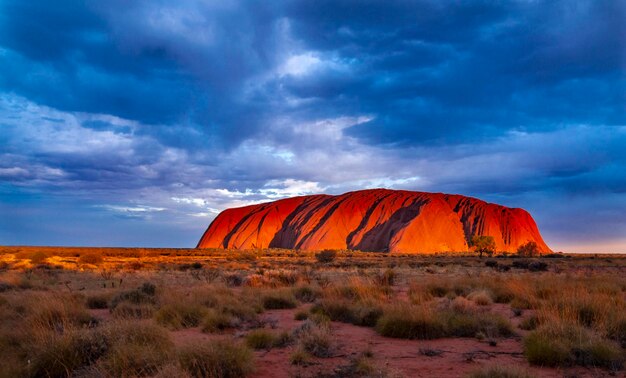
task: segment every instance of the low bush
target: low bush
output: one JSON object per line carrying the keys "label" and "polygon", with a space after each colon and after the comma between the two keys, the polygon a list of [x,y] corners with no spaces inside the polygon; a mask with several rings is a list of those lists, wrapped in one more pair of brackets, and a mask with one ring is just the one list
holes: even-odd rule
{"label": "low bush", "polygon": [[330,320],[353,324],[356,325],[373,327],[376,323],[383,313],[382,308],[379,306],[362,302],[358,302],[354,303],[346,300],[336,299],[324,299],[310,310],[315,313],[320,313],[328,316]]}
{"label": "low bush", "polygon": [[102,256],[98,254],[93,253],[89,253],[87,254],[81,255],[78,260],[80,263],[85,264],[97,265],[101,264],[104,260]]}
{"label": "low bush", "polygon": [[307,303],[315,302],[314,301],[322,295],[319,290],[311,288],[310,286],[302,286],[300,287],[294,288],[293,293],[296,299],[302,302]]}
{"label": "low bush", "polygon": [[91,294],[86,297],[86,304],[89,309],[107,309],[112,296],[108,293],[98,293],[96,294]]}
{"label": "low bush", "polygon": [[498,262],[495,260],[489,260],[485,261],[485,266],[493,268],[496,268],[498,266]]}
{"label": "low bush", "polygon": [[242,286],[242,285],[244,281],[243,277],[239,274],[235,273],[231,273],[224,276],[224,280],[227,286],[230,287],[237,287]]}
{"label": "low bush", "polygon": [[6,282],[0,282],[0,293],[7,291],[12,290],[16,288],[16,286],[10,283]]}
{"label": "low bush", "polygon": [[230,341],[219,340],[217,341],[208,341],[200,343],[191,343],[183,346],[177,351],[178,360],[182,368],[194,377],[221,378],[237,378],[245,376],[252,372],[254,366],[252,353],[248,348]]}
{"label": "low bush", "polygon": [[511,265],[513,268],[522,269],[528,269],[530,264],[530,261],[525,259],[519,259],[514,261],[513,261]]}
{"label": "low bush", "polygon": [[528,267],[529,271],[535,272],[542,271],[547,271],[548,269],[548,264],[542,261],[533,261],[535,262],[531,262]]}
{"label": "low bush", "polygon": [[47,253],[41,251],[37,251],[29,255],[29,259],[32,265],[33,264],[40,264],[44,263],[47,259],[49,257]]}
{"label": "low bush", "polygon": [[316,254],[315,255],[316,260],[321,263],[329,263],[333,262],[336,258],[337,256],[337,252],[336,250],[326,249],[327,250],[323,250]]}
{"label": "low bush", "polygon": [[297,303],[293,295],[289,292],[282,292],[274,291],[276,292],[271,292],[263,296],[262,299],[263,307],[266,309],[289,309],[297,307]]}
{"label": "low bush", "polygon": [[308,319],[309,315],[307,311],[303,310],[296,312],[295,317],[294,315],[294,320],[298,320],[300,321]]}
{"label": "low bush", "polygon": [[332,356],[334,350],[333,345],[332,338],[328,329],[316,326],[310,328],[304,332],[301,332],[298,337],[298,341],[303,350],[316,357],[323,358],[327,358]]}

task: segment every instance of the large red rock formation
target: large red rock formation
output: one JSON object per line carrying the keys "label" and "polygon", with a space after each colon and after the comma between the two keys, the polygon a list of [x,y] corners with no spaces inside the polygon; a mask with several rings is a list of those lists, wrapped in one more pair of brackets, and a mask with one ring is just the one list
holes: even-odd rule
{"label": "large red rock formation", "polygon": [[411,253],[427,253],[468,250],[468,242],[473,235],[489,235],[494,237],[498,251],[516,251],[519,246],[529,241],[535,241],[542,252],[550,251],[542,238],[532,217],[523,209],[506,207],[459,195],[377,189],[345,193],[337,196],[325,195],[314,195],[290,198],[267,203],[238,208],[228,209],[219,214],[206,231],[198,244],[198,248],[230,248],[239,249],[262,248],[283,248],[312,250],[331,249]]}

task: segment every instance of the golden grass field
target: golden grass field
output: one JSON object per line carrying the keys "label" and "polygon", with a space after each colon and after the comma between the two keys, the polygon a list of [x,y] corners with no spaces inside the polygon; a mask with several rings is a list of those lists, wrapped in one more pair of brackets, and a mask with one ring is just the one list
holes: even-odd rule
{"label": "golden grass field", "polygon": [[626,257],[614,255],[556,255],[534,259],[503,256],[482,259],[472,255],[401,255],[339,251],[335,256],[288,250],[233,251],[229,250],[24,247],[0,247],[0,377],[244,377],[583,377],[624,376],[626,337]]}

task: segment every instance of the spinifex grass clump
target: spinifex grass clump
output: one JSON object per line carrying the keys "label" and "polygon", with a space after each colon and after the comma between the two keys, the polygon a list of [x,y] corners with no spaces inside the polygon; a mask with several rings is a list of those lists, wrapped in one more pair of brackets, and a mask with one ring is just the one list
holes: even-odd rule
{"label": "spinifex grass clump", "polygon": [[155,310],[154,306],[156,303],[156,287],[153,283],[146,282],[136,289],[128,291],[124,291],[119,293],[112,298],[109,307],[114,316],[120,318],[146,318],[151,317]]}
{"label": "spinifex grass clump", "polygon": [[307,320],[298,328],[293,333],[293,338],[298,340],[298,348],[303,351],[313,356],[320,358],[327,358],[332,356],[335,349],[335,346],[328,325],[323,323],[321,325],[310,320]]}
{"label": "spinifex grass clump", "polygon": [[174,357],[174,345],[165,329],[145,321],[137,321],[121,320],[104,327],[103,332],[109,341],[110,345],[109,349],[98,364],[112,376],[143,376],[155,374],[159,369]]}
{"label": "spinifex grass clump", "polygon": [[178,350],[177,354],[178,360],[183,369],[194,377],[223,378],[238,378],[248,375],[253,369],[253,358],[252,354],[248,348],[242,345],[230,341],[220,340],[218,341],[208,341],[197,343],[192,343],[185,345]]}
{"label": "spinifex grass clump", "polygon": [[423,307],[419,307],[397,306],[399,307],[387,309],[376,325],[376,330],[382,335],[388,337],[412,339],[434,339],[444,337],[447,335],[445,324],[442,320],[438,318],[436,312]]}
{"label": "spinifex grass clump", "polygon": [[294,296],[291,291],[283,290],[273,290],[263,295],[262,299],[263,307],[266,309],[289,309],[294,308],[298,305]]}
{"label": "spinifex grass clump", "polygon": [[624,362],[624,352],[616,343],[603,338],[580,326],[573,324],[561,323],[563,324],[547,324],[541,326],[526,337],[524,341],[524,353],[531,364],[546,366],[563,366],[576,365],[602,367],[615,370],[621,369]]}
{"label": "spinifex grass clump", "polygon": [[245,337],[246,343],[248,347],[255,349],[266,349],[268,350],[275,347],[283,347],[292,342],[292,336],[287,332],[279,333],[265,329],[256,329],[249,332]]}
{"label": "spinifex grass clump", "polygon": [[332,320],[362,326],[374,326],[383,313],[381,306],[371,302],[360,302],[362,301],[353,302],[343,299],[324,299],[310,309],[312,313],[320,313],[326,315]]}
{"label": "spinifex grass clump", "polygon": [[398,338],[417,339],[432,339],[446,337],[475,337],[478,333],[496,337],[508,337],[514,334],[510,322],[501,316],[485,312],[475,312],[449,308],[439,309],[427,306],[403,305],[398,305],[387,308],[376,324],[376,330],[383,336]]}
{"label": "spinifex grass clump", "polygon": [[183,328],[197,327],[207,312],[207,309],[196,304],[190,303],[179,302],[175,303],[167,304],[160,308],[155,314],[155,319],[159,324],[171,329],[175,330]]}
{"label": "spinifex grass clump", "polygon": [[309,303],[313,302],[321,296],[321,293],[319,289],[308,286],[301,286],[293,289],[293,293],[296,299],[300,301],[305,303]]}

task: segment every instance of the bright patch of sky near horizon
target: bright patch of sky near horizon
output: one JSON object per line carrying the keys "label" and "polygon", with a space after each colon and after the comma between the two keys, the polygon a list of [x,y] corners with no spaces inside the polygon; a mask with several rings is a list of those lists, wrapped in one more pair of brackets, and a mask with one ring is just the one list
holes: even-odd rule
{"label": "bright patch of sky near horizon", "polygon": [[221,210],[295,195],[330,193],[376,187],[458,193],[530,211],[551,248],[571,252],[626,252],[626,6],[621,2],[570,1],[496,2],[413,1],[407,2],[318,1],[250,2],[228,1],[90,1],[70,3],[0,0],[0,244],[193,247],[208,224]]}

